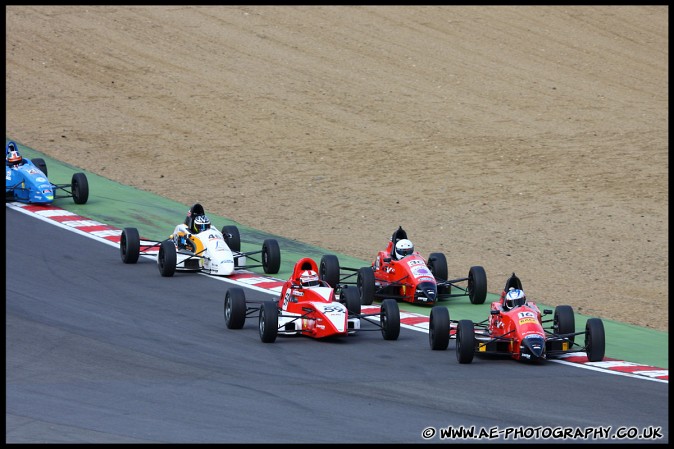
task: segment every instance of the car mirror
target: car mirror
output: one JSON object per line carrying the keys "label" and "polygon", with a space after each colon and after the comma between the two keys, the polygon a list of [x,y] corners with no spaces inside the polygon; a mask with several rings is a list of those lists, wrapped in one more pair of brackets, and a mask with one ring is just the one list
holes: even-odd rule
{"label": "car mirror", "polygon": [[391,258],[389,257],[385,258],[383,260],[385,263],[389,263],[391,260]]}
{"label": "car mirror", "polygon": [[553,310],[548,309],[544,309],[543,313],[544,315],[548,315],[553,313]]}
{"label": "car mirror", "polygon": [[495,309],[490,311],[491,315],[499,315],[500,313],[500,311]]}

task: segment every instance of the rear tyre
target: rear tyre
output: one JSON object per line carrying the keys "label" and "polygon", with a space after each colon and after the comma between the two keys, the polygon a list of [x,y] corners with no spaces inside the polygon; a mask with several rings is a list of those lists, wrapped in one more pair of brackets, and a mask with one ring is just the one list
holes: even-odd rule
{"label": "rear tyre", "polygon": [[360,295],[357,288],[345,286],[341,290],[341,296],[340,301],[346,305],[349,315],[361,315],[361,302]]}
{"label": "rear tyre", "polygon": [[279,246],[278,242],[274,239],[265,239],[263,243],[262,250],[262,263],[265,274],[275,274],[279,272],[281,260],[281,255]]}
{"label": "rear tyre", "polygon": [[374,299],[375,281],[374,273],[371,267],[363,267],[358,270],[357,281],[357,285],[359,292],[360,296],[361,304],[366,305],[371,305]]}
{"label": "rear tyre", "polygon": [[162,277],[169,277],[173,276],[176,270],[177,258],[175,245],[173,241],[168,239],[161,242],[157,259],[158,268]]}
{"label": "rear tyre", "polygon": [[[553,333],[562,335],[575,333],[575,321],[574,312],[571,306],[567,305],[560,305],[555,308],[553,319]],[[575,336],[568,337],[571,344],[574,343]]]}
{"label": "rear tyre", "polygon": [[232,251],[240,252],[241,245],[240,240],[240,235],[239,231],[237,227],[232,225],[227,225],[222,227],[222,232],[225,242]]}
{"label": "rear tyre", "polygon": [[124,228],[121,234],[120,241],[120,252],[122,261],[127,264],[132,264],[138,261],[140,253],[140,240],[138,230],[135,228]]}
{"label": "rear tyre", "polygon": [[76,204],[84,204],[87,202],[89,194],[89,189],[87,177],[84,173],[74,173],[72,177],[71,184],[71,188],[73,199]]}
{"label": "rear tyre", "polygon": [[400,332],[400,314],[397,302],[393,299],[384,299],[381,305],[380,321],[382,334],[385,340],[397,340]]}
{"label": "rear tyre", "polygon": [[270,301],[266,301],[261,304],[259,315],[259,333],[261,341],[265,343],[273,343],[276,339],[278,332],[278,310],[275,302]]}
{"label": "rear tyre", "polygon": [[339,281],[340,271],[339,261],[336,255],[327,254],[322,256],[319,266],[319,278],[323,280],[329,284],[332,288],[336,287]]}
{"label": "rear tyre", "polygon": [[436,306],[431,309],[429,324],[429,343],[432,350],[445,350],[447,349],[450,337],[450,317],[448,309],[442,306]]}
{"label": "rear tyre", "polygon": [[246,303],[244,290],[237,287],[231,287],[226,293],[224,301],[224,318],[228,329],[240,329],[244,326],[246,315]]}
{"label": "rear tyre", "polygon": [[585,344],[587,357],[590,362],[597,362],[603,360],[605,353],[605,333],[602,320],[597,318],[591,318],[586,321],[585,336]]}
{"label": "rear tyre", "polygon": [[467,364],[472,362],[474,355],[474,347],[475,343],[474,330],[474,325],[472,321],[468,320],[460,320],[457,327],[456,342],[456,353],[457,359],[460,364]]}
{"label": "rear tyre", "polygon": [[485,302],[487,291],[487,279],[485,269],[481,266],[474,266],[469,269],[468,282],[468,286],[467,288],[470,301],[473,304],[482,304]]}
{"label": "rear tyre", "polygon": [[48,176],[47,166],[45,161],[41,158],[33,158],[35,159],[31,159],[31,161],[36,167],[42,171],[45,176]]}

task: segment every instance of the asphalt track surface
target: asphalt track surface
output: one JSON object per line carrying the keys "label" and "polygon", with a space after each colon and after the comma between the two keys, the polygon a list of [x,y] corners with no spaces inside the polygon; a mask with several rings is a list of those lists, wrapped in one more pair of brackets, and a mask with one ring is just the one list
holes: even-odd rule
{"label": "asphalt track surface", "polygon": [[[256,320],[247,320],[243,330],[228,330],[223,321],[223,297],[230,284],[206,275],[182,274],[162,279],[153,261],[141,259],[135,266],[122,263],[117,249],[7,208],[6,365],[6,443],[386,443],[459,442],[438,437],[422,439],[424,429],[471,428],[501,431],[500,438],[513,427],[529,433],[549,429],[589,432],[607,428],[610,436],[623,427],[637,433],[657,429],[663,438],[642,441],[668,443],[668,384],[592,371],[555,363],[532,365],[507,359],[477,360],[470,365],[458,365],[451,341],[449,351],[430,351],[426,334],[403,328],[398,341],[385,341],[377,330],[330,341],[280,337],[271,345],[259,341]],[[640,439],[591,439],[546,440],[550,442],[634,442]],[[271,299],[267,294],[251,290],[246,293],[249,298]],[[533,441],[511,438],[506,441],[521,443]]]}

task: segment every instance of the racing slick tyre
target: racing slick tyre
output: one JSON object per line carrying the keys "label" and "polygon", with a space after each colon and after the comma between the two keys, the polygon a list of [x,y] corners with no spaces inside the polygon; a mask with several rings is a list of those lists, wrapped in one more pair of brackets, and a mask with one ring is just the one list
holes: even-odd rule
{"label": "racing slick tyre", "polygon": [[223,235],[225,242],[232,251],[240,252],[241,247],[240,240],[240,235],[239,231],[237,227],[232,225],[224,225],[221,231]]}
{"label": "racing slick tyre", "polygon": [[281,261],[281,255],[279,245],[276,239],[265,239],[263,243],[262,250],[262,263],[265,274],[275,274],[279,272]]}
{"label": "racing slick tyre", "polygon": [[158,269],[162,277],[169,277],[173,276],[176,270],[177,258],[175,245],[173,240],[168,239],[161,242],[157,258]]}
{"label": "racing slick tyre", "polygon": [[138,231],[136,228],[124,228],[121,234],[120,243],[120,252],[122,261],[127,264],[132,264],[138,261],[140,253],[140,239]]}
{"label": "racing slick tyre", "polygon": [[602,361],[605,353],[605,334],[602,320],[597,318],[591,318],[587,320],[585,330],[585,342],[586,354],[589,361],[592,362]]}
{"label": "racing slick tyre", "polygon": [[467,364],[472,362],[474,355],[475,336],[474,335],[474,325],[472,321],[468,320],[459,320],[456,333],[456,353],[457,359],[460,364]]}
{"label": "racing slick tyre", "polygon": [[358,270],[357,281],[357,285],[359,292],[360,296],[361,304],[366,305],[371,305],[374,299],[375,283],[375,277],[371,267],[363,267]]}
{"label": "racing slick tyre", "polygon": [[447,349],[450,337],[450,317],[448,309],[443,306],[436,306],[431,309],[429,323],[429,342],[432,350],[445,350]]}
{"label": "racing slick tyre", "polygon": [[246,303],[244,290],[237,287],[232,287],[226,292],[224,302],[224,318],[228,329],[240,329],[245,325],[246,311]]}
{"label": "racing slick tyre", "polygon": [[48,174],[46,162],[41,158],[33,158],[35,159],[31,159],[31,161],[36,167],[42,171],[45,176],[49,175]]}
{"label": "racing slick tyre", "polygon": [[[427,266],[437,281],[446,281],[448,278],[448,273],[446,256],[442,253],[431,253],[428,259]],[[445,297],[451,294],[451,285],[447,284],[445,285],[437,285],[438,300],[447,298]]]}
{"label": "racing slick tyre", "polygon": [[319,278],[327,283],[334,289],[337,285],[339,281],[340,269],[339,261],[337,256],[328,254],[322,256],[320,261],[319,268]]}
{"label": "racing slick tyre", "polygon": [[397,340],[400,333],[400,313],[398,305],[395,299],[388,298],[383,301],[381,305],[380,323],[382,335],[385,340]]}
{"label": "racing slick tyre", "polygon": [[360,295],[357,288],[345,286],[341,289],[341,293],[340,302],[346,305],[349,315],[361,315],[361,304]]}
{"label": "racing slick tyre", "polygon": [[265,343],[272,343],[276,340],[278,332],[278,311],[276,303],[272,301],[266,301],[261,303],[259,315],[259,333],[261,341]]}
{"label": "racing slick tyre", "polygon": [[448,272],[446,256],[442,253],[431,253],[428,259],[427,266],[436,279],[447,280],[448,276]]}
{"label": "racing slick tyre", "polygon": [[487,279],[485,269],[481,266],[472,266],[469,270],[467,291],[469,296],[470,302],[473,304],[482,304],[485,302],[487,291]]}
{"label": "racing slick tyre", "polygon": [[84,204],[87,202],[89,194],[89,189],[87,177],[84,173],[74,173],[72,177],[71,184],[71,188],[73,199],[76,204]]}
{"label": "racing slick tyre", "polygon": [[[556,334],[570,334],[575,333],[575,321],[574,312],[571,306],[567,305],[560,305],[555,308],[553,319],[553,332]],[[569,338],[571,344],[573,344],[575,336],[571,335]]]}

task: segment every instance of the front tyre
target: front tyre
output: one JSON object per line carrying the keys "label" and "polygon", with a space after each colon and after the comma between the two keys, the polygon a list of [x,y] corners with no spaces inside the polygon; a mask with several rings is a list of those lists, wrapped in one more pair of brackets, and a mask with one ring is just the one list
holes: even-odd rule
{"label": "front tyre", "polygon": [[36,167],[42,171],[45,176],[48,176],[47,166],[45,161],[41,158],[33,158],[35,159],[31,159],[31,161]]}
{"label": "front tyre", "polygon": [[468,320],[460,320],[457,327],[456,342],[456,353],[457,359],[460,364],[467,364],[472,362],[474,355],[474,347],[475,343],[474,330],[474,325],[472,321]]}
{"label": "front tyre", "polygon": [[447,349],[450,337],[450,317],[448,309],[442,306],[434,306],[431,310],[429,322],[429,343],[432,350],[445,350]]}
{"label": "front tyre", "polygon": [[327,254],[322,256],[319,266],[319,278],[323,280],[329,284],[333,288],[335,288],[339,282],[340,270],[339,260],[336,255]]}
{"label": "front tyre", "polygon": [[349,315],[361,315],[361,304],[360,295],[357,288],[345,286],[341,289],[341,293],[340,302],[346,305]]}
{"label": "front tyre", "polygon": [[474,266],[469,269],[468,282],[468,286],[467,288],[470,301],[473,304],[482,304],[485,302],[487,291],[487,279],[485,269],[481,266]]}
{"label": "front tyre", "polygon": [[138,261],[140,253],[140,239],[138,230],[135,228],[124,228],[121,234],[120,241],[120,252],[123,263],[130,264],[136,263]]}
{"label": "front tyre", "polygon": [[259,315],[259,332],[260,338],[263,343],[273,343],[276,339],[278,332],[278,309],[275,302],[270,301],[266,301],[261,303]]}
{"label": "front tyre", "polygon": [[246,311],[246,303],[244,290],[237,287],[231,287],[226,293],[224,301],[224,316],[227,328],[232,329],[240,329],[245,325]]}
{"label": "front tyre", "polygon": [[385,340],[397,340],[400,332],[400,314],[397,302],[393,299],[389,298],[384,300],[381,305],[380,321],[382,334]]}
{"label": "front tyre", "polygon": [[158,268],[162,277],[169,277],[173,276],[176,270],[177,261],[176,248],[173,240],[168,239],[161,242],[157,259]]}
{"label": "front tyre", "polygon": [[237,227],[232,225],[223,226],[221,232],[225,241],[225,242],[232,251],[240,252],[241,246],[240,239],[240,235],[239,231]]}
{"label": "front tyre", "polygon": [[278,242],[274,239],[265,239],[263,243],[262,250],[262,263],[265,274],[275,274],[279,272],[281,261],[281,255],[279,246]]}
{"label": "front tyre", "polygon": [[[553,330],[555,334],[560,335],[571,334],[575,333],[575,320],[573,308],[568,305],[560,305],[555,308],[553,319]],[[567,337],[573,346],[575,336],[572,335]]]}
{"label": "front tyre", "polygon": [[72,177],[71,184],[71,188],[73,199],[76,204],[84,204],[87,202],[89,194],[89,189],[87,177],[84,173],[75,173]]}
{"label": "front tyre", "polygon": [[361,304],[366,305],[371,305],[374,299],[375,283],[375,278],[374,273],[371,267],[363,267],[358,270],[357,281],[357,285],[360,295]]}
{"label": "front tyre", "polygon": [[602,320],[597,318],[591,318],[586,321],[585,336],[585,340],[586,354],[590,362],[597,362],[603,360],[605,352],[605,333]]}

